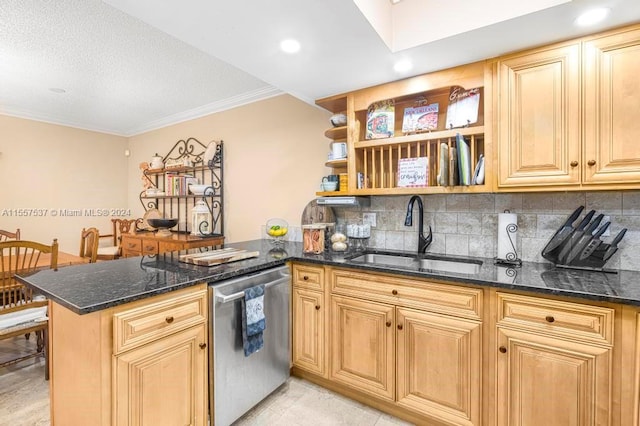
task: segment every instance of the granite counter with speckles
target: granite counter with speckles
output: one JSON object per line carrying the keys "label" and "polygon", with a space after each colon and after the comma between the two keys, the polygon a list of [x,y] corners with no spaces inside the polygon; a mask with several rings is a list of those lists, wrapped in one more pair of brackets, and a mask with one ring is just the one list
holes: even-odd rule
{"label": "granite counter with speckles", "polygon": [[[521,267],[508,267],[497,265],[490,258],[472,258],[482,263],[477,274],[464,274],[421,269],[416,266],[394,266],[363,264],[350,260],[355,254],[344,255],[325,252],[319,255],[303,253],[302,244],[297,242],[286,242],[282,249],[277,249],[266,239],[224,245],[259,252],[259,257],[210,267],[192,265],[179,262],[179,252],[150,256],[135,257],[62,268],[56,271],[44,270],[28,276],[18,278],[21,282],[76,313],[84,314],[157,295],[204,282],[214,285],[220,281],[256,272],[283,264],[287,261],[299,261],[379,272],[392,273],[410,277],[428,278],[444,282],[464,283],[551,295],[610,302],[640,306],[640,272],[620,270],[613,273],[560,269],[549,263],[534,263],[524,262]],[[406,254],[401,252],[368,250],[372,252]]]}

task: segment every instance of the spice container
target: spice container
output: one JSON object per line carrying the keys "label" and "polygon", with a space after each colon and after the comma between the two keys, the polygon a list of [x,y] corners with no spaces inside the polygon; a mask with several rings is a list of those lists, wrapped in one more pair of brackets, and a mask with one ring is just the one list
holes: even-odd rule
{"label": "spice container", "polygon": [[325,230],[327,226],[326,224],[312,224],[308,225],[302,225],[303,239],[303,253],[310,253],[319,254],[324,252],[325,244]]}

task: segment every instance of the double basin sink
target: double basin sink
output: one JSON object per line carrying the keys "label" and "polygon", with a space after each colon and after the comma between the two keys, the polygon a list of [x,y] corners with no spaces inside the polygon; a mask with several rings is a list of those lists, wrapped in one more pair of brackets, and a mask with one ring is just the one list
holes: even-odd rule
{"label": "double basin sink", "polygon": [[364,252],[348,259],[350,262],[362,264],[385,266],[399,268],[426,270],[438,272],[443,272],[465,274],[475,274],[479,273],[483,262],[478,260],[470,259],[463,259],[445,256],[435,255],[410,255],[372,252]]}

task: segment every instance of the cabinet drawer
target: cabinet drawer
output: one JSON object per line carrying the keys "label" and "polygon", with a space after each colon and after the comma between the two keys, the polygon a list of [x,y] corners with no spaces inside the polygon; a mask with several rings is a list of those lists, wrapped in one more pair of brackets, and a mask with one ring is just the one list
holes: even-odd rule
{"label": "cabinet drawer", "polygon": [[168,252],[181,250],[185,248],[183,243],[175,242],[165,242],[163,241],[159,243],[159,249],[160,253],[164,253]]}
{"label": "cabinet drawer", "polygon": [[158,252],[158,243],[154,241],[148,240],[142,240],[142,253],[143,255],[152,254],[157,254]]}
{"label": "cabinet drawer", "polygon": [[138,238],[132,238],[126,237],[128,238],[123,238],[122,243],[122,250],[125,251],[133,253],[134,252],[141,254],[142,252],[142,240]]}
{"label": "cabinet drawer", "polygon": [[530,329],[573,339],[609,344],[613,344],[613,334],[615,311],[611,308],[540,298],[497,292],[497,322],[498,326],[505,326]]}
{"label": "cabinet drawer", "polygon": [[483,290],[465,287],[454,284],[443,284],[421,279],[412,279],[368,273],[363,273],[350,270],[335,269],[331,271],[330,282],[332,293],[357,297],[435,312],[478,320],[482,320]]}
{"label": "cabinet drawer", "polygon": [[293,271],[293,285],[315,290],[324,291],[324,268],[321,266],[312,266],[308,265],[294,264],[292,269]]}
{"label": "cabinet drawer", "polygon": [[113,321],[113,331],[114,353],[117,354],[200,323],[206,322],[207,314],[207,289],[199,291],[191,292],[165,298],[158,302],[146,304],[120,312],[114,314]]}

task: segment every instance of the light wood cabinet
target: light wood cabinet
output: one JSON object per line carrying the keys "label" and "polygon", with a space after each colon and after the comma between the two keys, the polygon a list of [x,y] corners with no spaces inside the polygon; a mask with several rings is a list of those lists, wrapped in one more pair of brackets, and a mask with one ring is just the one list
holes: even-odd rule
{"label": "light wood cabinet", "polygon": [[331,296],[331,380],[390,401],[427,421],[451,425],[482,425],[482,349],[482,313],[483,291],[479,289],[407,278],[342,269],[332,269],[330,274]]}
{"label": "light wood cabinet", "polygon": [[326,301],[324,266],[300,264],[294,263],[292,267],[292,282],[293,286],[292,297],[292,362],[294,366],[326,378],[328,377],[328,334],[326,327],[328,308]]}
{"label": "light wood cabinet", "polygon": [[386,399],[393,400],[395,396],[395,353],[394,306],[391,305],[331,295],[331,367],[330,378],[334,380]]}
{"label": "light wood cabinet", "polygon": [[580,181],[580,88],[580,43],[573,43],[552,48],[538,50],[505,58],[498,62],[498,146],[497,152],[499,186],[579,185]]}
{"label": "light wood cabinet", "polygon": [[640,28],[635,27],[627,31],[616,33],[610,33],[587,40],[584,44],[584,94],[585,108],[584,129],[585,153],[583,162],[584,180],[585,184],[612,184],[640,182],[640,121],[637,116],[640,109],[640,80],[637,73],[640,68]]}
{"label": "light wood cabinet", "polygon": [[54,302],[50,302],[50,357],[51,377],[50,388],[52,425],[208,425],[207,335],[207,289],[205,283],[193,287],[104,310],[79,316]]}
{"label": "light wood cabinet", "polygon": [[399,405],[438,419],[448,424],[463,425],[481,425],[481,373],[482,333],[480,322],[444,315],[404,308],[397,308],[397,401]]}
{"label": "light wood cabinet", "polygon": [[207,377],[206,324],[201,324],[183,331],[141,346],[117,356],[114,361],[114,417],[116,425],[207,425]]}
{"label": "light wood cabinet", "polygon": [[614,358],[613,353],[614,309],[548,299],[508,294],[497,292],[497,378],[497,424],[514,426],[536,424],[565,426],[578,425],[605,425],[616,424],[614,401]]}
{"label": "light wood cabinet", "polygon": [[496,129],[497,141],[498,189],[509,190],[549,190],[569,189],[581,190],[635,188],[640,187],[640,148],[637,143],[640,133],[640,123],[636,117],[640,104],[640,84],[637,77],[637,70],[640,65],[640,29],[637,25],[564,43],[518,53],[500,58],[496,64]]}
{"label": "light wood cabinet", "polygon": [[174,251],[205,247],[213,247],[220,246],[224,241],[224,237],[220,236],[206,237],[198,237],[187,234],[179,234],[175,233],[168,237],[158,237],[152,232],[140,232],[133,234],[123,234],[121,244],[123,257],[131,257],[135,256],[159,254]]}

